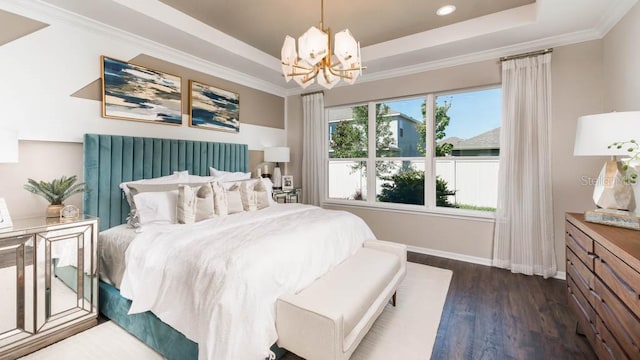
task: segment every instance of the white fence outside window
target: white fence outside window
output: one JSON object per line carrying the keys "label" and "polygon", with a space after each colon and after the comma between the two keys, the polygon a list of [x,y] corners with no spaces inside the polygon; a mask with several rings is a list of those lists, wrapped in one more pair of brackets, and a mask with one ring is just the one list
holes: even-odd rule
{"label": "white fence outside window", "polygon": [[[497,202],[497,191],[499,162],[498,158],[492,159],[454,158],[445,159],[436,159],[436,175],[446,181],[450,190],[456,190],[456,195],[449,198],[452,203],[496,208]],[[353,199],[354,194],[359,190],[366,196],[366,177],[362,175],[363,170],[353,171],[351,166],[342,162],[336,162],[330,161],[328,166],[329,176],[329,199]],[[377,189],[378,194],[381,189]]]}

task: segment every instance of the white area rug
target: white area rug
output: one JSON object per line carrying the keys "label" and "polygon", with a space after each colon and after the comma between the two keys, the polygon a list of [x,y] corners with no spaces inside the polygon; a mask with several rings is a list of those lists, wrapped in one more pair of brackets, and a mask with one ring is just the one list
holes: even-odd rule
{"label": "white area rug", "polygon": [[[387,306],[351,358],[355,360],[401,359],[408,360],[425,360],[430,358],[452,275],[452,271],[408,262],[407,275],[400,287],[397,296],[397,307]],[[113,323],[109,321],[22,358],[31,360],[38,359],[90,359],[95,360],[162,359],[162,357]],[[283,359],[287,360],[300,359],[292,354],[287,354]]]}

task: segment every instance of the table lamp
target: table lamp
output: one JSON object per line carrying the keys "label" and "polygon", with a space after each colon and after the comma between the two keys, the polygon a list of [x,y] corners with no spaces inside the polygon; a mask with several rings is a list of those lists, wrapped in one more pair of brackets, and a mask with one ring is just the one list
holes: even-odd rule
{"label": "table lamp", "polygon": [[280,161],[285,163],[290,161],[290,153],[288,147],[271,147],[269,148],[265,148],[264,153],[264,162],[275,162],[276,164],[273,171],[273,188],[280,189],[282,186],[282,177],[279,165]]}
{"label": "table lamp", "polygon": [[574,148],[574,156],[611,156],[611,159],[606,162],[599,176],[594,189],[594,201],[601,212],[612,214],[635,215],[636,201],[632,185],[623,180],[625,171],[621,161],[616,160],[616,156],[629,157],[627,147],[618,148],[610,145],[617,142],[627,142],[631,140],[640,141],[640,111],[614,112],[582,116],[578,120]]}

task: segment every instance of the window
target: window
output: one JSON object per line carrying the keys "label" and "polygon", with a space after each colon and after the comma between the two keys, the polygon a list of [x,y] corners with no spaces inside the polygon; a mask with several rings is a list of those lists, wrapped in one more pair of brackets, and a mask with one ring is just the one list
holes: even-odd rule
{"label": "window", "polygon": [[497,178],[501,113],[501,88],[494,88],[447,94],[429,94],[416,98],[393,100],[329,109],[328,118],[327,199],[388,207],[413,207],[433,210],[443,208],[488,211],[494,211],[497,200]]}

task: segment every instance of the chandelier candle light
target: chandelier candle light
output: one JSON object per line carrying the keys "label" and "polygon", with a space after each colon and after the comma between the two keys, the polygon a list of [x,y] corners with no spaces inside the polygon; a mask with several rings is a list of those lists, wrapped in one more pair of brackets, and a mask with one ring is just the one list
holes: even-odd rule
{"label": "chandelier candle light", "polygon": [[[349,84],[353,84],[364,68],[361,61],[360,46],[347,28],[335,34],[335,42],[331,43],[331,30],[323,28],[324,14],[324,0],[321,0],[321,14],[320,29],[314,26],[310,27],[303,35],[298,38],[298,47],[296,51],[296,40],[287,34],[281,51],[282,69],[285,79],[288,83],[292,79],[304,88],[314,83],[317,77],[317,83],[329,90],[342,79]],[[333,60],[334,54],[338,61]]]}

